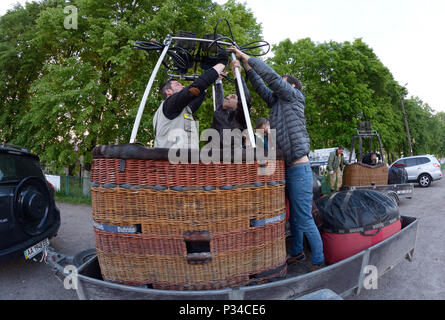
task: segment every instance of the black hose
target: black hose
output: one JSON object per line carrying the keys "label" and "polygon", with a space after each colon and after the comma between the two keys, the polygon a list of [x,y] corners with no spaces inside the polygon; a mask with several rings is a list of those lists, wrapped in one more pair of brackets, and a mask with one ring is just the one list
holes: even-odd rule
{"label": "black hose", "polygon": [[[173,46],[168,48],[167,54],[171,57],[174,62],[174,68],[168,66],[164,60],[162,63],[168,70],[179,71],[184,71],[189,68],[193,66],[194,60],[193,55],[187,50],[181,47],[177,46]],[[161,51],[165,48],[164,44],[152,40],[150,41],[136,41],[134,47],[138,49],[149,51]]]}
{"label": "black hose", "polygon": [[[265,41],[255,41],[242,46],[238,46],[235,41],[229,21],[224,17],[218,20],[214,30],[214,39],[206,50],[208,55],[210,48],[215,45],[221,50],[226,50],[217,42],[222,41],[229,42],[243,52],[244,52],[268,46],[267,52],[260,54],[249,54],[253,56],[262,56],[266,54],[270,51],[270,44]],[[200,53],[201,49],[194,57],[188,50],[178,46],[173,46],[168,49],[167,53],[173,61],[173,67],[167,65],[167,64],[164,60],[162,63],[166,69],[174,71],[178,71],[183,74],[187,73],[187,70],[195,65],[195,72],[197,65],[194,63],[201,61]],[[152,40],[148,41],[135,41],[134,47],[141,50],[150,51],[162,51],[165,47],[165,45],[159,42]],[[230,33],[230,37],[222,36],[217,38],[217,30],[218,26],[221,21],[226,21]]]}
{"label": "black hose", "polygon": [[[230,34],[231,38],[225,37],[221,37],[213,42],[220,41],[223,39],[227,40],[230,42],[241,51],[244,52],[266,46],[268,46],[268,48],[266,52],[261,54],[249,54],[252,56],[262,56],[267,54],[270,50],[270,44],[267,42],[262,40],[258,41],[255,41],[242,46],[238,46],[236,43],[229,21],[224,17],[218,20],[216,26],[215,24],[214,33],[214,38],[216,38],[217,33],[217,29],[220,22],[224,20],[227,24]],[[220,49],[225,50],[220,46],[221,45],[217,43],[217,45]],[[259,45],[254,46],[250,46],[257,43],[259,43]],[[212,43],[210,46],[214,45]]]}

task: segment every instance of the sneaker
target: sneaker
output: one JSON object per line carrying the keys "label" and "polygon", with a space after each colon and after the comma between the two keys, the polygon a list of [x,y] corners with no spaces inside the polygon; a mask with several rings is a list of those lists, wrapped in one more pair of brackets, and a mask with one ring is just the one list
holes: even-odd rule
{"label": "sneaker", "polygon": [[298,261],[304,261],[306,258],[304,252],[301,252],[301,253],[295,256],[292,256],[292,255],[287,259],[286,263],[289,265],[290,265]]}
{"label": "sneaker", "polygon": [[312,264],[310,268],[310,270],[311,272],[316,271],[323,268],[324,266],[325,268],[325,264],[317,265]]}

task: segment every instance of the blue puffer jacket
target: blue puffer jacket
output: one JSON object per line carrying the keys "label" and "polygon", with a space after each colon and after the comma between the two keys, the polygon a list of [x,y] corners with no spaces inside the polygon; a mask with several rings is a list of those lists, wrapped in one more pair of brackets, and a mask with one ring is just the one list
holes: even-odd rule
{"label": "blue puffer jacket", "polygon": [[[284,152],[286,161],[286,167],[291,166],[294,161],[308,154],[310,150],[310,142],[308,133],[306,127],[306,122],[304,113],[305,105],[305,100],[304,96],[299,90],[294,88],[272,69],[259,59],[252,57],[247,61],[251,68],[247,73],[248,77],[254,89],[267,104],[271,108],[270,119],[271,129],[276,129],[276,133],[277,147]],[[268,88],[265,83],[269,86]]]}

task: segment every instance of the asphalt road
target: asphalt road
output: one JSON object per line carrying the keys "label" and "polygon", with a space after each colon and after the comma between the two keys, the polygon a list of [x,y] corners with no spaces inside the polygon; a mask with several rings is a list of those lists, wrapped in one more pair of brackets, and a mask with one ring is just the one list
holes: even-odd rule
{"label": "asphalt road", "polygon": [[[399,207],[402,215],[411,216],[419,218],[419,224],[416,247],[413,262],[403,261],[379,279],[377,289],[363,290],[360,295],[347,298],[354,300],[409,300],[438,299],[445,300],[445,251],[444,247],[445,239],[445,179],[431,183],[430,187],[425,189],[416,187],[412,199],[403,199]],[[74,290],[66,290],[60,280],[56,278],[49,265],[17,259],[0,263],[0,300],[8,299],[13,300],[27,299],[32,300],[65,300],[77,299],[77,295]],[[57,237],[51,240],[51,246],[58,252],[67,255],[74,255],[83,250],[94,247],[94,236],[92,226],[91,207],[86,205],[77,205],[58,203],[61,214],[62,224]]]}
{"label": "asphalt road", "polygon": [[[0,263],[0,300],[68,300],[77,299],[77,293],[73,290],[66,290],[63,285],[62,281],[55,276],[50,266],[44,263],[39,263],[18,258]],[[94,248],[95,244],[91,213],[91,206],[85,205],[78,205],[62,203],[56,203],[61,213],[61,226],[57,236],[49,241],[55,251],[69,256],[73,256],[79,252],[89,248]]]}
{"label": "asphalt road", "polygon": [[403,261],[394,268],[378,279],[378,289],[363,290],[359,295],[350,299],[377,300],[440,300],[445,300],[445,251],[444,247],[445,239],[445,179],[433,182],[428,188],[415,187],[413,199],[404,199],[399,206],[401,215],[419,218],[418,230],[413,262]]}

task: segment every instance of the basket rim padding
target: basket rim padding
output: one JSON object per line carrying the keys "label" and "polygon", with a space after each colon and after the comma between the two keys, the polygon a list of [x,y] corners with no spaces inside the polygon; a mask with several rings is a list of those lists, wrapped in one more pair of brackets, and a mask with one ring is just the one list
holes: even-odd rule
{"label": "basket rim padding", "polygon": [[[92,154],[94,159],[106,158],[123,159],[155,160],[160,161],[169,161],[169,148],[154,148],[146,147],[139,143],[129,143],[131,144],[111,145],[99,145],[93,148]],[[280,150],[276,150],[276,159],[263,159],[261,153],[257,154],[257,150],[256,148],[251,151],[254,153],[254,160],[284,160],[284,153]],[[191,154],[196,151],[199,156],[199,160],[201,160],[200,153],[201,149],[175,149],[184,152],[188,152],[188,159],[192,159]],[[220,161],[226,160],[223,156],[223,150],[213,149],[214,152],[220,153]],[[241,149],[242,161],[246,162],[246,149]],[[231,153],[230,161],[234,163],[234,152],[232,148]],[[264,151],[266,156],[268,152]]]}

